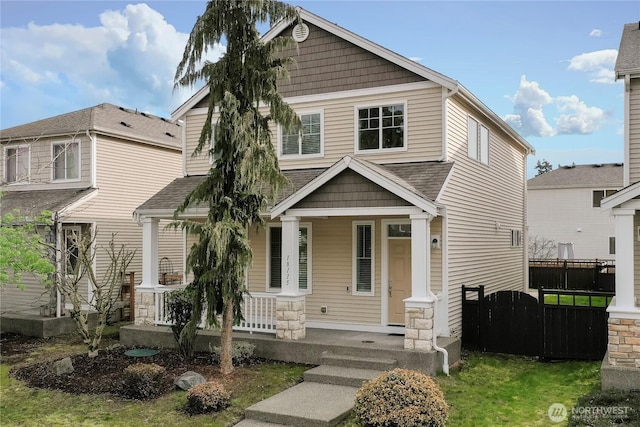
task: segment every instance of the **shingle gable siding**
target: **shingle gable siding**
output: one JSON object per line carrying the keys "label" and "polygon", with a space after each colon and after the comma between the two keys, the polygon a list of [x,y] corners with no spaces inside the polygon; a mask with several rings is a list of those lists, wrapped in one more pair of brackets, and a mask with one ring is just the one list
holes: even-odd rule
{"label": "shingle gable siding", "polygon": [[319,189],[294,206],[294,208],[340,208],[363,207],[398,206],[410,206],[410,203],[393,194],[355,172],[350,170],[346,170],[328,182]]}
{"label": "shingle gable siding", "polygon": [[[425,81],[425,78],[411,72],[328,32],[308,22],[309,30],[309,35],[306,40],[298,44],[298,49],[293,48],[285,51],[285,55],[292,57],[296,62],[288,67],[290,74],[289,78],[280,80],[278,87],[280,93],[284,98],[352,90],[372,88]],[[208,108],[208,97],[204,97],[194,108]],[[291,35],[291,27],[281,33],[287,35]]]}

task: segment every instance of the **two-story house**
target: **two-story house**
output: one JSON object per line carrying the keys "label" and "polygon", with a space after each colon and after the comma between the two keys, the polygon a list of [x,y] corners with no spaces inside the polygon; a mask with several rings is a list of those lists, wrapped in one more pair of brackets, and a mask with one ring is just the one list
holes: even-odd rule
{"label": "two-story house", "polygon": [[[601,200],[623,187],[623,164],[617,164],[597,164],[562,166],[529,179],[527,187],[528,215],[528,232],[529,240],[536,239],[540,242],[544,239],[553,241],[556,245],[569,245],[573,259],[583,259],[613,260],[615,256],[615,224],[609,213],[600,209]],[[555,250],[552,257],[564,258],[561,246],[560,251]],[[534,258],[540,255],[530,252],[529,256]]]}
{"label": "two-story house", "polygon": [[[292,185],[265,214],[267,229],[250,230],[254,261],[247,272],[248,299],[276,301],[264,310],[273,310],[277,338],[304,339],[306,327],[405,334],[405,349],[432,350],[435,336],[459,336],[461,329],[461,285],[487,285],[488,292],[525,288],[527,262],[524,233],[526,226],[526,157],[534,148],[460,83],[367,40],[301,8],[302,23],[279,22],[263,36],[263,41],[292,33],[299,46],[292,53],[297,64],[290,69],[290,79],[280,82],[279,89],[286,101],[299,113],[303,126],[302,135],[291,135],[279,128],[273,127],[273,143],[278,152],[280,166]],[[143,282],[137,289],[137,323],[160,324],[161,313],[155,312],[153,293],[162,292],[156,269],[158,221],[169,217],[212,166],[207,154],[191,157],[205,120],[208,91],[206,86],[173,113],[173,120],[184,121],[184,177],[177,179],[135,210],[143,226]],[[206,217],[206,213],[194,209],[185,213],[192,218]]]}
{"label": "two-story house", "polygon": [[608,351],[602,366],[602,388],[638,389],[640,382],[640,302],[637,297],[640,293],[640,218],[637,214],[640,208],[640,23],[636,22],[624,26],[615,67],[616,78],[624,82],[624,149],[625,153],[624,188],[603,200],[601,204],[614,218],[616,234],[616,268],[615,297],[608,309],[609,315],[609,332]]}
{"label": "two-story house", "polygon": [[[99,278],[109,263],[105,253],[100,248],[108,244],[114,232],[116,245],[126,244],[128,249],[138,251],[128,269],[137,273],[138,282],[141,277],[141,228],[133,221],[132,214],[136,207],[175,178],[182,175],[182,128],[166,119],[105,103],[65,114],[5,129],[0,132],[2,162],[0,167],[1,189],[4,194],[0,200],[3,214],[17,210],[24,217],[47,210],[52,212],[52,224],[49,239],[56,249],[54,256],[60,275],[71,269],[62,259],[74,263],[75,239],[91,228],[96,234],[96,253],[95,268]],[[59,294],[52,288],[47,289],[33,277],[25,276],[23,291],[12,284],[3,285],[0,302],[3,315],[3,330],[9,330],[14,323],[7,316],[40,312],[39,307],[44,306],[57,317],[65,316],[65,306]],[[184,251],[181,233],[163,231],[167,235],[159,252],[181,269]],[[90,298],[92,286],[87,282],[83,292]],[[27,333],[43,326],[17,331]],[[49,334],[55,331],[40,331],[35,334]]]}

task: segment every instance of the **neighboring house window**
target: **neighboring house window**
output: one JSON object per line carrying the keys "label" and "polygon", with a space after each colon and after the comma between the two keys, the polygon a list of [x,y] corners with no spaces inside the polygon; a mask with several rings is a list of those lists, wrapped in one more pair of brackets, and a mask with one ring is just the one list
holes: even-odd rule
{"label": "neighboring house window", "polygon": [[511,247],[521,247],[522,245],[522,239],[521,230],[512,229],[511,232]]}
{"label": "neighboring house window", "polygon": [[[270,225],[268,235],[269,264],[268,269],[269,276],[268,278],[269,288],[273,290],[282,288],[282,229],[280,225]],[[299,289],[310,292],[311,290],[311,224],[301,224],[299,227]]]}
{"label": "neighboring house window", "polygon": [[6,174],[5,178],[7,183],[12,183],[25,182],[29,180],[30,170],[30,148],[27,144],[26,145],[18,146],[7,147],[5,150],[5,166]]}
{"label": "neighboring house window", "polygon": [[373,222],[354,222],[353,233],[353,285],[354,293],[361,294],[373,295],[374,291],[374,279],[375,275],[374,254],[374,226]]}
{"label": "neighboring house window", "polygon": [[616,238],[614,237],[609,237],[609,254],[611,255],[615,255],[616,251],[615,248],[615,244]]}
{"label": "neighboring house window", "polygon": [[606,190],[593,190],[592,195],[593,195],[592,199],[593,201],[592,206],[595,207],[600,207],[602,199],[603,199],[612,195],[618,191],[613,189],[608,189]]}
{"label": "neighboring house window", "polygon": [[318,113],[310,113],[300,114],[300,118],[302,126],[299,132],[290,133],[284,130],[281,139],[281,156],[298,156],[321,155],[323,143],[323,112]]}
{"label": "neighboring house window", "polygon": [[468,117],[468,156],[473,159],[477,160],[484,164],[488,165],[489,159],[489,129],[482,125],[476,120],[471,117]]}
{"label": "neighboring house window", "polygon": [[59,143],[53,143],[53,180],[72,180],[79,179],[80,175],[80,144],[76,141],[71,142]]}
{"label": "neighboring house window", "polygon": [[357,112],[358,116],[358,136],[357,147],[358,151],[401,149],[406,148],[405,131],[405,104],[395,104],[393,105],[379,106],[363,108],[358,108]]}

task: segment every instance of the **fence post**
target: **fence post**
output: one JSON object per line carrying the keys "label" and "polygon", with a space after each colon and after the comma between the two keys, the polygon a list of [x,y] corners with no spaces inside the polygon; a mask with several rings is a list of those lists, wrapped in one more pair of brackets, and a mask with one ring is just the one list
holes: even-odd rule
{"label": "fence post", "polygon": [[545,317],[545,295],[544,288],[538,288],[538,308],[539,306],[538,315],[538,354],[540,359],[543,360],[544,358],[544,347]]}
{"label": "fence post", "polygon": [[488,327],[487,323],[487,319],[485,315],[484,302],[484,285],[480,285],[478,288],[478,311],[479,309],[478,318],[479,323],[478,344],[481,351],[486,351],[486,346],[484,334],[484,330]]}
{"label": "fence post", "polygon": [[563,289],[565,290],[569,289],[568,286],[568,265],[567,260],[564,260],[563,263],[563,268],[564,272],[563,279]]}

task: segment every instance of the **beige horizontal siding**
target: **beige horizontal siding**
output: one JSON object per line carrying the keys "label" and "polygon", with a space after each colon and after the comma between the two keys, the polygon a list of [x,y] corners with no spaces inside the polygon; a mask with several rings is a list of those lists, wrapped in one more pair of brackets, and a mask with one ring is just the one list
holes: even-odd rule
{"label": "beige horizontal siding", "polygon": [[[388,94],[369,95],[320,101],[294,103],[292,107],[298,111],[324,110],[324,156],[302,159],[280,159],[281,169],[290,169],[324,167],[330,166],[346,155],[354,156],[378,163],[390,163],[438,160],[442,159],[442,92],[440,87],[434,87],[408,91],[400,91]],[[373,106],[406,101],[407,105],[406,117],[407,123],[407,151],[368,153],[355,155],[356,106]],[[200,134],[206,115],[187,115],[186,144],[187,175],[205,174],[210,168],[207,154],[202,154],[196,158],[191,157],[200,137]],[[278,130],[272,127],[273,142],[277,148]]]}
{"label": "beige horizontal siding", "polygon": [[209,160],[208,149],[196,156],[193,155],[194,151],[198,144],[202,129],[206,120],[206,114],[202,114],[200,115],[190,115],[186,117],[185,124],[186,128],[185,132],[186,138],[186,149],[183,155],[186,161],[186,175],[191,175],[206,174],[211,166]]}
{"label": "beige horizontal siding", "polygon": [[[326,220],[300,220],[312,223],[312,294],[306,296],[306,317],[308,321],[327,322],[372,325],[380,325],[381,320],[380,313],[381,302],[380,295],[380,221],[376,219],[375,228],[376,275],[374,296],[352,295],[352,218],[331,218]],[[267,291],[266,230],[251,231],[251,239],[254,257],[248,276],[250,292],[263,292]],[[321,314],[320,306],[328,306],[328,314]],[[358,218],[358,220],[368,220],[368,218]]]}
{"label": "beige horizontal siding", "polygon": [[[178,151],[110,139],[102,138],[98,141],[97,165],[98,195],[73,212],[69,217],[63,218],[65,222],[83,222],[95,224],[98,230],[98,246],[108,244],[112,233],[116,233],[115,241],[117,245],[124,244],[131,250],[137,251],[128,271],[136,271],[136,282],[141,281],[142,261],[142,227],[133,220],[133,213],[136,208],[174,179],[181,176],[181,157]],[[160,221],[160,240],[159,257],[170,256],[175,266],[183,266],[183,240],[181,231],[165,230],[166,221]],[[96,257],[97,271],[102,273],[108,264],[105,251],[98,251]]]}
{"label": "beige horizontal siding", "polygon": [[36,277],[30,274],[24,274],[21,282],[24,288],[20,289],[14,284],[7,284],[0,288],[0,313],[30,311],[38,312],[40,306],[49,303],[50,289],[45,287]]}
{"label": "beige horizontal siding", "polygon": [[629,165],[625,165],[625,167],[629,167],[629,172],[630,182],[626,184],[631,184],[640,181],[640,79],[632,79],[630,92],[626,94],[629,98],[629,110],[628,115],[629,125],[628,123],[629,131]]}
{"label": "beige horizontal siding", "polygon": [[490,149],[488,166],[467,157],[467,107],[451,99],[448,111],[448,156],[455,164],[454,170],[441,201],[447,207],[448,245],[448,265],[450,328],[455,333],[459,333],[461,325],[461,285],[487,285],[486,294],[504,289],[522,290],[524,286],[524,247],[511,248],[511,229],[518,229],[524,235],[525,202],[524,197],[525,185],[524,181],[525,167],[522,150],[509,143],[506,136],[488,123],[477,117],[490,131]]}
{"label": "beige horizontal siding", "polygon": [[22,185],[14,185],[8,186],[8,190],[41,190],[54,189],[77,188],[87,187],[91,185],[91,140],[85,135],[81,136],[77,136],[73,139],[80,142],[80,160],[81,164],[80,173],[80,180],[52,182],[53,178],[53,149],[52,144],[59,143],[70,142],[73,138],[31,138],[24,141],[19,141],[2,145],[2,152],[3,160],[0,166],[1,172],[0,176],[2,181],[6,179],[6,148],[22,145],[30,145],[30,177],[28,186]]}

